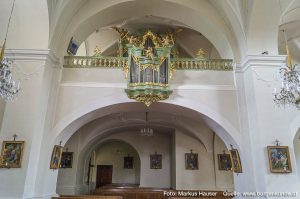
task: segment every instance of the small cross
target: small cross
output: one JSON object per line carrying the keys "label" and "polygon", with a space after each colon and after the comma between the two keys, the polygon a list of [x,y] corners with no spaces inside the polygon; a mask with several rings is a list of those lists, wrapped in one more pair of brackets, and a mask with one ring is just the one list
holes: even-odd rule
{"label": "small cross", "polygon": [[233,150],[234,149],[232,144],[230,144],[231,149]]}
{"label": "small cross", "polygon": [[12,141],[15,141],[18,136],[16,135],[18,134],[14,134],[13,136],[14,140]]}
{"label": "small cross", "polygon": [[192,150],[193,152],[192,148],[190,151],[192,155],[193,154]]}
{"label": "small cross", "polygon": [[280,141],[277,139],[275,140],[276,146],[279,146]]}
{"label": "small cross", "polygon": [[60,147],[62,145],[62,141],[60,141],[59,143]]}

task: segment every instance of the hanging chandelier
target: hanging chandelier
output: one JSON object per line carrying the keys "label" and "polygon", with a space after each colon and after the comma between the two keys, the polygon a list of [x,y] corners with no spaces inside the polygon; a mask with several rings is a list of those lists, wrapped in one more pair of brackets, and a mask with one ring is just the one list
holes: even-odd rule
{"label": "hanging chandelier", "polygon": [[149,136],[149,137],[154,135],[154,132],[152,128],[151,128],[147,125],[148,119],[148,112],[145,113],[146,115],[145,119],[146,118],[145,122],[146,120],[146,126],[141,128],[140,131],[140,135],[143,136]]}
{"label": "hanging chandelier", "polygon": [[[288,47],[287,39],[286,35],[286,31],[284,29],[282,30],[284,38],[287,56],[287,61],[286,66],[280,68],[279,72],[281,80],[281,87],[278,93],[275,88],[275,91],[273,99],[275,104],[279,107],[287,108],[285,107],[295,108],[300,111],[300,71],[296,64],[292,65],[292,57]],[[283,14],[282,10],[281,1],[279,0],[279,5],[281,13],[281,15]],[[281,16],[281,24],[283,24],[283,16]]]}
{"label": "hanging chandelier", "polygon": [[282,81],[282,83],[280,91],[278,92],[275,91],[274,98],[274,102],[277,106],[282,107],[293,107],[299,110],[300,110],[300,70],[296,68],[298,67],[297,66],[292,64],[292,59],[287,45],[286,44],[287,58],[287,66],[280,69],[280,74]]}
{"label": "hanging chandelier", "polygon": [[19,86],[19,82],[17,85],[15,82],[12,77],[12,62],[7,59],[4,55],[5,48],[7,36],[8,31],[12,14],[13,13],[14,5],[15,1],[14,0],[12,7],[6,32],[4,43],[1,50],[0,57],[0,97],[4,99],[6,101],[10,101],[16,98],[17,95],[20,89]]}
{"label": "hanging chandelier", "polygon": [[142,128],[141,128],[140,132],[141,136],[153,136],[154,133],[152,128],[146,127]]}

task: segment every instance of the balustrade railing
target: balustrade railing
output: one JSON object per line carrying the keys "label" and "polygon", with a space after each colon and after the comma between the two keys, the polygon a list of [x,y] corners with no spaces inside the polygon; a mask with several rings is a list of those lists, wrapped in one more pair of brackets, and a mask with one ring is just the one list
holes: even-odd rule
{"label": "balustrade railing", "polygon": [[[64,68],[99,68],[103,67],[110,68],[123,68],[127,67],[128,62],[126,57],[103,57],[81,56],[64,56]],[[200,59],[184,58],[177,58],[175,59],[171,59],[171,66],[173,70],[211,70],[228,71],[233,70],[233,61],[229,59],[210,59],[208,60],[204,59],[198,60]]]}

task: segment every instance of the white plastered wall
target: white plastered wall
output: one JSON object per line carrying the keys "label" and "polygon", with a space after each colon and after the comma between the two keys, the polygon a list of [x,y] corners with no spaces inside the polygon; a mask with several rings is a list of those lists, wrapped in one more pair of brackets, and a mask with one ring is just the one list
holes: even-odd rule
{"label": "white plastered wall", "polygon": [[[221,88],[223,94],[216,94],[220,87],[214,87],[213,91],[206,92],[213,87],[205,87],[189,89],[189,94],[184,90],[180,90],[178,95],[167,102],[188,107],[208,115],[228,130],[233,128],[229,128],[228,121],[235,123],[241,122],[241,136],[245,142],[239,142],[241,149],[241,159],[246,163],[244,173],[235,177],[235,185],[237,190],[257,191],[262,190],[279,191],[298,190],[299,186],[297,169],[292,174],[282,175],[273,174],[268,171],[266,146],[271,144],[275,138],[281,139],[283,145],[291,146],[289,151],[293,151],[293,142],[294,133],[290,130],[289,125],[294,118],[299,115],[293,111],[277,110],[272,105],[270,94],[273,89],[267,86],[266,82],[261,80],[253,70],[237,76],[237,85],[246,85],[237,89],[237,96],[243,95],[245,99],[239,98],[238,102],[234,101],[235,92]],[[93,110],[111,104],[104,99],[102,102],[101,89],[89,88],[82,95],[89,95],[86,103],[93,103],[89,106],[83,106],[85,102],[73,101],[71,97],[72,88],[62,88],[60,100],[69,100],[59,102],[60,106],[57,110],[64,109],[56,115],[60,117],[53,125],[49,125],[54,117],[54,107],[51,103],[57,99],[53,94],[49,97],[45,94],[41,104],[36,110],[35,97],[40,96],[31,90],[39,84],[44,84],[44,81],[39,81],[40,76],[33,75],[23,88],[24,94],[15,102],[9,106],[6,106],[2,124],[1,139],[11,139],[11,132],[18,131],[19,139],[23,139],[27,142],[24,159],[28,159],[30,150],[31,162],[30,170],[26,169],[26,160],[23,162],[25,166],[20,169],[0,171],[1,178],[8,179],[0,184],[2,198],[23,198],[22,189],[27,190],[26,198],[46,198],[55,193],[56,171],[49,170],[49,162],[54,141],[52,142],[63,130],[69,124],[76,119]],[[32,48],[39,49],[48,47],[48,21],[46,1],[35,0],[29,3],[24,1],[17,1],[18,6],[16,15],[19,21],[12,21],[13,32],[9,37],[8,48]],[[249,20],[248,28],[249,32],[245,35],[248,46],[248,53],[259,54],[267,49],[271,54],[277,55],[277,45],[278,11],[276,17],[271,12],[275,9],[262,9],[269,5],[273,5],[273,0],[264,1],[256,0],[254,8],[258,14]],[[59,24],[62,32],[53,28],[52,32],[56,33],[55,42],[63,44],[56,48],[63,52],[75,28],[66,30],[66,26],[69,22],[63,21],[65,25]],[[117,103],[130,101],[122,94],[123,88],[115,88],[107,90],[110,94],[107,100]],[[218,29],[207,29],[205,23],[201,23],[198,19],[208,19],[209,17],[198,16],[193,22],[201,24],[197,26],[192,24],[194,28],[200,31],[205,28],[207,36],[212,32],[218,33],[225,32]],[[1,30],[5,29],[8,16],[7,12],[9,9],[8,0],[1,3]],[[36,52],[27,56],[23,66],[29,69],[28,73],[33,73],[32,67],[45,62],[27,61],[36,56]],[[257,70],[259,76],[266,80],[272,79],[277,68],[272,72]],[[196,12],[201,14],[199,1],[194,1],[188,6],[197,8]],[[231,45],[219,45],[217,49],[226,54]],[[256,61],[263,63],[273,62],[267,57],[256,57]],[[297,168],[294,151],[291,155],[293,168]],[[239,179],[245,179],[248,185],[241,189],[242,184]],[[77,23],[81,21],[69,12],[69,16]],[[54,85],[58,80],[54,78],[45,85]],[[204,94],[215,93],[215,95],[207,98]],[[17,123],[11,121],[18,121],[20,112],[23,118]],[[63,31],[68,35],[60,40]],[[28,176],[26,184],[23,184],[25,175]],[[40,118],[47,118],[45,123],[41,122]],[[35,147],[28,145],[32,139]],[[69,5],[64,7],[75,11],[79,9],[70,9]],[[223,41],[224,36],[215,41]],[[177,18],[183,17],[175,12]],[[75,132],[76,128],[67,130]],[[210,13],[217,13],[210,10],[206,10]],[[76,1],[80,7],[82,2]],[[282,186],[282,181],[286,185],[293,186]],[[86,9],[86,14],[92,14]],[[14,183],[14,189],[9,188]],[[217,22],[221,18],[214,18]],[[192,22],[187,16],[185,19]],[[204,9],[209,7],[206,3]],[[231,32],[225,31],[229,36]],[[228,103],[222,101],[228,99]],[[32,118],[38,114],[38,118]],[[196,98],[194,92],[198,93]],[[83,90],[79,89],[78,94]],[[169,12],[169,17],[173,18]],[[62,20],[58,17],[58,22]],[[227,26],[222,23],[222,27]],[[38,32],[35,27],[39,27]],[[227,118],[226,123],[223,118]],[[91,25],[92,29],[96,26]],[[214,112],[219,114],[210,114]]]}
{"label": "white plastered wall", "polygon": [[[285,56],[248,56],[244,64],[242,69],[237,71],[237,82],[239,86],[244,86],[244,90],[239,90],[239,101],[241,113],[246,109],[247,113],[241,115],[244,120],[242,124],[242,129],[246,128],[245,131],[248,141],[244,146],[244,150],[250,150],[248,154],[250,159],[252,155],[252,161],[260,160],[265,164],[253,164],[252,169],[256,186],[254,189],[258,191],[262,191],[276,192],[280,191],[284,192],[288,191],[293,192],[297,191],[299,187],[298,171],[296,169],[291,173],[283,175],[275,174],[270,172],[268,162],[267,146],[275,145],[275,139],[280,140],[280,145],[289,147],[291,156],[291,164],[294,169],[296,165],[293,142],[295,132],[292,132],[290,127],[291,123],[299,114],[296,110],[288,109],[281,109],[275,106],[272,100],[274,89],[275,86],[280,87],[280,82],[276,78],[279,68],[285,61]],[[283,181],[287,182],[287,186],[277,184]]]}
{"label": "white plastered wall", "polygon": [[[233,190],[233,174],[229,171],[219,171],[217,166],[218,162],[214,159],[220,151],[206,151],[202,144],[188,136],[177,130],[176,133],[176,169],[176,189],[181,190],[229,190],[227,191]],[[190,152],[191,149],[193,153],[198,153],[198,170],[186,170],[185,159],[185,154]],[[213,140],[213,134],[211,137],[210,144],[215,146],[214,148],[226,150],[225,144],[218,137],[218,141],[214,143]],[[202,128],[204,129],[196,129],[200,132],[208,129]]]}
{"label": "white plastered wall", "polygon": [[298,174],[298,178],[300,182],[300,171],[299,173],[300,169],[300,127],[294,138],[294,150],[296,162],[296,166],[298,166],[294,169],[297,170]]}
{"label": "white plastered wall", "polygon": [[[135,149],[128,144],[120,141],[113,141],[105,143],[96,150],[96,159],[95,166],[102,165],[112,165],[112,183],[115,184],[139,184],[140,166],[140,161],[139,156]],[[124,168],[124,157],[128,157],[129,156],[133,158],[133,165],[132,169],[130,169]]]}

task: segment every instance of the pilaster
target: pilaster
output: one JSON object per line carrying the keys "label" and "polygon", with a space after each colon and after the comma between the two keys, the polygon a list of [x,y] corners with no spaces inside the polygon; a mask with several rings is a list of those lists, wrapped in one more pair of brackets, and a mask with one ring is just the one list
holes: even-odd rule
{"label": "pilaster", "polygon": [[[17,140],[24,140],[25,144],[23,158],[22,167],[18,169],[0,170],[1,179],[7,179],[1,183],[0,197],[33,198],[35,197],[35,190],[38,166],[39,158],[39,154],[42,149],[42,140],[45,133],[52,125],[55,106],[56,94],[58,90],[58,83],[60,79],[61,65],[59,61],[51,51],[47,50],[40,50],[18,49],[16,50],[7,50],[6,56],[12,60],[14,66],[13,75],[15,80],[20,81],[21,90],[16,100],[12,102],[8,102],[5,108],[0,136],[0,140],[11,140],[14,133],[18,135]],[[13,184],[14,189],[10,189]]]}
{"label": "pilaster", "polygon": [[[281,145],[289,146],[291,158],[292,168],[295,167],[295,158],[293,146],[293,141],[294,137],[290,129],[290,123],[292,119],[299,115],[299,111],[293,110],[281,109],[276,107],[273,102],[273,94],[274,88],[279,86],[278,73],[280,67],[284,66],[285,62],[285,56],[248,55],[242,64],[238,64],[236,68],[236,83],[238,90],[238,97],[241,126],[245,145],[244,147],[249,152],[246,157],[251,164],[250,168],[253,173],[253,190],[249,191],[272,192],[285,192],[289,191],[294,192],[298,191],[299,183],[297,176],[297,171],[293,170],[293,173],[279,174],[271,173],[269,169],[267,146],[271,146],[275,144],[275,139],[280,140]],[[284,184],[278,182],[285,182]]]}

